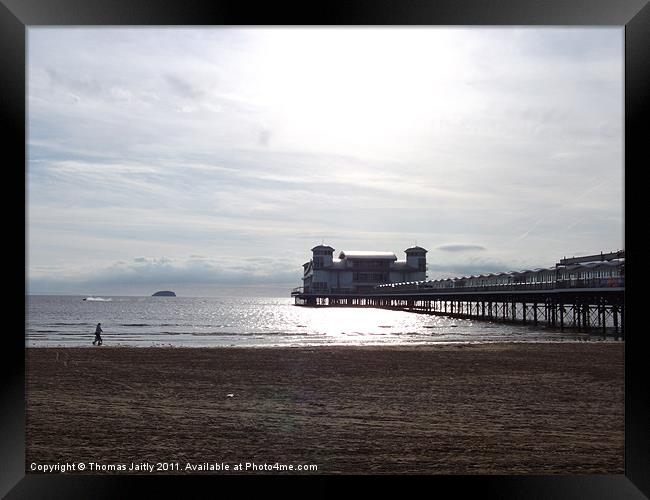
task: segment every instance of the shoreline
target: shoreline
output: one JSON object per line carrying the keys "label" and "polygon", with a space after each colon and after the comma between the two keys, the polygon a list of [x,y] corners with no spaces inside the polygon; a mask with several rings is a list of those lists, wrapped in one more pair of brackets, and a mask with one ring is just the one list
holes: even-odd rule
{"label": "shoreline", "polygon": [[[317,473],[514,474],[619,474],[624,472],[624,342],[519,342],[393,346],[209,347],[146,348],[114,346],[108,349],[73,347],[26,349],[27,401],[26,471],[32,463],[96,462],[104,465],[165,462],[190,464],[243,462],[318,465]],[[159,473],[184,474],[183,470]],[[128,473],[108,469],[104,473]]]}
{"label": "shoreline", "polygon": [[90,348],[135,349],[265,349],[300,349],[304,348],[313,349],[361,348],[384,349],[434,348],[457,345],[485,346],[496,345],[510,345],[515,344],[528,345],[551,344],[608,344],[625,345],[625,341],[610,335],[605,338],[601,335],[593,335],[593,338],[579,339],[553,340],[498,340],[494,341],[476,340],[460,341],[456,340],[400,344],[371,344],[367,343],[361,344],[311,344],[289,345],[239,345],[235,344],[223,345],[174,345],[170,343],[155,345],[134,345],[105,343],[101,346],[88,345],[25,345],[25,349],[86,349]]}

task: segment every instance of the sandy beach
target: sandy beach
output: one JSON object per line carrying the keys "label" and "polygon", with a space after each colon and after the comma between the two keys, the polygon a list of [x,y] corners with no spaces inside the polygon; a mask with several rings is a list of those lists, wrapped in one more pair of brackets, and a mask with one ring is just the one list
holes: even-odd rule
{"label": "sandy beach", "polygon": [[[101,473],[197,473],[186,469],[187,464],[228,464],[232,470],[239,463],[296,465],[317,464],[317,473],[520,474],[620,474],[624,472],[624,344],[617,342],[445,345],[417,347],[223,348],[26,348],[27,400],[26,443],[26,471],[34,464],[78,463],[123,464],[127,469]],[[154,464],[160,462],[180,465],[166,471],[130,471],[131,464]]]}

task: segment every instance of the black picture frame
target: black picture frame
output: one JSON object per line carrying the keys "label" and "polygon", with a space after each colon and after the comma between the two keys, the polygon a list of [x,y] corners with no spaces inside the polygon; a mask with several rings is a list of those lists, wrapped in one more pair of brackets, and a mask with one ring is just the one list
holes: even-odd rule
{"label": "black picture frame", "polygon": [[[26,219],[26,190],[18,185],[25,182],[25,171],[18,166],[25,165],[25,83],[26,29],[31,26],[50,25],[440,25],[530,25],[625,26],[625,215],[643,214],[643,193],[635,197],[632,192],[643,187],[638,178],[648,162],[643,160],[648,133],[648,90],[650,86],[650,8],[645,0],[443,0],[351,0],[311,4],[304,2],[248,2],[228,0],[0,0],[0,97],[3,133],[5,139],[4,172],[12,177],[2,199],[7,219]],[[7,261],[5,275],[11,284],[8,308],[10,321],[4,332],[0,415],[3,458],[0,468],[0,494],[9,498],[125,498],[137,490],[150,495],[179,491],[188,498],[198,485],[211,494],[222,494],[226,485],[241,488],[250,478],[214,476],[140,476],[25,475],[25,356],[24,319],[18,320],[20,310],[25,310],[26,227],[20,220],[5,244],[13,262]],[[650,497],[650,390],[639,310],[630,299],[641,295],[642,247],[636,244],[646,224],[625,224],[626,272],[625,423],[625,475],[600,476],[435,476],[415,478],[428,494],[450,489],[455,498],[470,493],[490,498],[550,498],[629,499]],[[344,478],[303,477],[271,477],[273,484],[264,477],[264,482],[285,488],[288,479],[307,494],[326,479],[328,485],[339,485]],[[384,477],[373,477],[373,484],[383,487],[387,482]],[[399,486],[405,478],[391,478],[390,487]]]}

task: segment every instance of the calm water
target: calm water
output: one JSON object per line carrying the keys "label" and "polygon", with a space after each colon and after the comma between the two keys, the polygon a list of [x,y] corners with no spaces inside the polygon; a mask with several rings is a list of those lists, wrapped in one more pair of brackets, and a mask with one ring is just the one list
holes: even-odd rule
{"label": "calm water", "polygon": [[[590,339],[588,334],[562,332],[541,327],[516,326],[439,317],[413,313],[367,308],[313,308],[293,306],[293,298],[234,297],[230,298],[149,297],[101,297],[96,300],[84,300],[84,296],[27,296],[26,347],[60,346],[91,346],[96,323],[102,322],[104,345],[145,346],[285,346],[423,344],[445,342],[540,341],[565,341]],[[600,336],[592,336],[590,340],[600,340]]]}

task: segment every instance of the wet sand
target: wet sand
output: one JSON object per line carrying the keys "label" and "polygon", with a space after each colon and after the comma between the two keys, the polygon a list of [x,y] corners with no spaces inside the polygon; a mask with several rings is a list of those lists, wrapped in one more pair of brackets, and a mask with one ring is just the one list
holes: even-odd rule
{"label": "wet sand", "polygon": [[186,464],[229,463],[231,472],[237,463],[297,465],[317,464],[319,473],[528,474],[622,474],[624,470],[624,344],[619,342],[583,342],[575,343],[460,345],[411,347],[225,348],[26,348],[27,397],[26,468],[29,473],[31,464],[85,463],[118,464],[169,462],[180,464],[177,473],[185,473]]}

